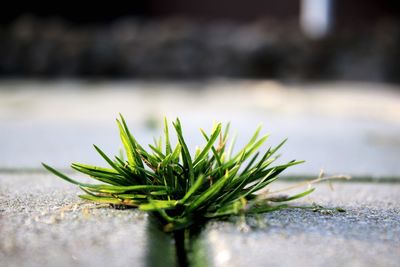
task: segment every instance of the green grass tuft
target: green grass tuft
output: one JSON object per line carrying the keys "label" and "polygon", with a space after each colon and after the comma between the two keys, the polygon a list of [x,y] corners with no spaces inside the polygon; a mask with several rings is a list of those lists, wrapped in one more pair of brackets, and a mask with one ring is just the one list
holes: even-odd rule
{"label": "green grass tuft", "polygon": [[267,139],[268,135],[259,137],[261,128],[259,127],[246,145],[235,154],[231,154],[235,141],[228,142],[229,123],[224,129],[220,123],[216,124],[210,134],[200,130],[205,139],[205,145],[196,151],[194,155],[190,153],[184,138],[181,122],[177,119],[173,124],[178,141],[174,148],[171,144],[169,124],[165,119],[163,139],[155,140],[155,145],[149,145],[150,150],[145,150],[131,134],[124,119],[121,115],[117,122],[120,132],[120,137],[126,154],[110,158],[99,148],[95,146],[96,151],[101,155],[108,164],[109,168],[100,167],[77,163],[70,165],[73,169],[101,182],[101,184],[88,184],[79,182],[44,164],[45,168],[62,179],[79,186],[85,194],[79,197],[92,201],[117,205],[136,207],[142,210],[155,213],[163,226],[164,231],[168,232],[186,228],[210,219],[233,215],[239,215],[259,213],[290,207],[285,202],[294,200],[305,196],[314,190],[309,189],[297,195],[280,198],[256,195],[258,191],[265,188],[276,179],[286,168],[303,162],[294,160],[285,164],[272,166],[277,157],[276,153],[286,140],[275,147],[263,152],[258,151]]}

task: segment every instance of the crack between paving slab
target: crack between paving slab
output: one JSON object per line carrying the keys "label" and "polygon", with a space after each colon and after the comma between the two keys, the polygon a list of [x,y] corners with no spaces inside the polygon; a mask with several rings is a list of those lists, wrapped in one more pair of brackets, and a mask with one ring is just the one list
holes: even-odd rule
{"label": "crack between paving slab", "polygon": [[[371,183],[369,182],[376,183],[400,183],[400,176],[395,175],[391,176],[387,176],[357,175],[351,175],[352,179],[344,181],[338,180],[334,183],[340,182],[338,183],[344,182],[349,183],[366,182]],[[0,168],[0,174],[48,174],[48,171],[40,168]],[[301,175],[284,175],[279,177],[279,181],[297,182],[301,181],[310,180],[318,176],[314,174],[307,175],[303,174]],[[74,172],[69,169],[60,168],[59,170],[67,174],[73,174]]]}
{"label": "crack between paving slab", "polygon": [[159,223],[155,217],[149,216],[147,228],[147,245],[146,266],[153,267],[163,266],[168,267],[204,267],[211,266],[211,264],[206,256],[206,251],[205,244],[202,239],[201,232],[202,229],[191,229],[179,230],[173,233],[166,233],[162,231]]}

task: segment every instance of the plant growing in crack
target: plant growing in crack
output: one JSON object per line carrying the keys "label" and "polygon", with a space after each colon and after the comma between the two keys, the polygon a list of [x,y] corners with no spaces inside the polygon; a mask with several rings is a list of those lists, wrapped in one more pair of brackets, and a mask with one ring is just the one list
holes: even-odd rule
{"label": "plant growing in crack", "polygon": [[52,173],[69,182],[78,185],[85,193],[79,197],[88,200],[120,206],[135,207],[143,211],[150,212],[165,232],[173,232],[180,266],[188,265],[187,259],[188,241],[198,228],[211,219],[237,215],[257,214],[290,207],[287,202],[303,197],[311,193],[314,189],[312,188],[292,196],[277,196],[266,193],[262,194],[256,193],[276,180],[286,168],[303,162],[294,160],[285,164],[272,165],[278,157],[276,153],[286,140],[278,145],[263,152],[258,151],[267,139],[268,135],[259,137],[261,127],[258,128],[245,146],[234,154],[235,137],[228,144],[229,123],[223,128],[220,123],[215,124],[210,134],[200,131],[206,141],[204,147],[196,149],[194,156],[190,153],[184,138],[181,122],[178,118],[173,124],[177,139],[177,145],[171,146],[169,125],[165,119],[163,139],[155,140],[155,145],[149,145],[150,152],[143,148],[130,132],[122,115],[117,121],[126,156],[117,156],[110,158],[98,147],[94,146],[97,151],[111,167],[107,168],[77,163],[72,163],[72,168],[103,183],[95,184],[82,183],[73,179],[45,164],[42,165]]}

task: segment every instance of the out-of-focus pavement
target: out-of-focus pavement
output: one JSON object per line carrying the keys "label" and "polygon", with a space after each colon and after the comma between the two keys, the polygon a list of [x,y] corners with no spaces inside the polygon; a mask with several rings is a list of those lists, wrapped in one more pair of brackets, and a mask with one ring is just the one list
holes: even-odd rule
{"label": "out-of-focus pavement", "polygon": [[264,124],[264,133],[272,134],[267,145],[275,145],[286,136],[290,139],[282,150],[282,160],[303,159],[307,162],[288,170],[285,174],[298,175],[316,175],[322,169],[329,173],[344,173],[356,176],[381,177],[400,177],[400,88],[381,84],[335,83],[304,85],[285,85],[271,81],[231,80],[218,80],[198,82],[157,82],[61,81],[28,81],[11,80],[0,82],[0,169],[40,168],[40,161],[59,167],[66,168],[73,161],[102,164],[102,160],[90,145],[96,144],[109,153],[117,153],[120,146],[115,120],[119,112],[125,116],[134,134],[142,144],[146,144],[161,133],[161,125],[164,115],[171,120],[179,116],[183,122],[184,131],[191,148],[204,143],[198,128],[210,129],[213,121],[232,122],[232,128],[238,131],[238,145],[243,144],[260,122]]}

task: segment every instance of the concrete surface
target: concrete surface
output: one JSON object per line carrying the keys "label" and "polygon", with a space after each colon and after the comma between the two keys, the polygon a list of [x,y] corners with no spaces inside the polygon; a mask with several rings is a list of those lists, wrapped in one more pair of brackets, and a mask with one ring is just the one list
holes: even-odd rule
{"label": "concrete surface", "polygon": [[146,144],[161,133],[160,125],[164,116],[174,119],[177,115],[182,119],[185,135],[191,148],[204,143],[198,128],[210,129],[213,120],[233,122],[231,128],[239,132],[238,145],[243,144],[259,123],[264,123],[264,133],[271,133],[269,145],[275,145],[287,136],[289,140],[282,150],[282,160],[303,159],[308,162],[290,169],[285,173],[295,175],[317,175],[322,168],[328,173],[347,173],[355,176],[400,177],[400,100],[400,88],[381,84],[336,83],[307,85],[285,85],[270,81],[220,80],[197,82],[172,82],[42,81],[0,81],[0,169],[39,168],[42,161],[57,167],[66,168],[72,162],[104,164],[92,147],[93,142],[109,153],[117,153],[121,146],[115,122],[119,112],[124,114],[133,132],[142,144]]}
{"label": "concrete surface", "polygon": [[[191,148],[203,142],[197,128],[211,128],[211,120],[232,121],[232,128],[239,131],[238,146],[243,143],[261,121],[265,124],[265,133],[271,133],[270,146],[286,137],[290,138],[282,151],[282,160],[305,159],[307,163],[288,170],[285,174],[316,176],[322,167],[328,173],[344,173],[356,176],[351,183],[335,183],[335,192],[325,184],[318,186],[318,190],[299,204],[317,203],[324,206],[345,208],[347,213],[314,212],[306,210],[285,210],[247,219],[246,225],[235,222],[212,222],[205,228],[199,243],[205,248],[204,257],[215,266],[398,266],[400,257],[400,88],[379,84],[328,84],[293,86],[267,81],[246,81],[216,80],[206,82],[166,83],[158,82],[6,81],[0,83],[0,266],[161,266],[174,266],[173,245],[168,236],[157,234],[149,222],[147,215],[133,210],[119,210],[80,201],[77,197],[78,189],[43,171],[39,162],[45,162],[55,167],[66,168],[72,162],[105,164],[90,145],[97,144],[108,153],[118,153],[120,144],[114,119],[120,111],[124,114],[133,132],[143,145],[152,141],[152,137],[160,133],[161,120],[165,114],[170,119],[180,116]],[[390,178],[393,183],[360,183],[357,177]],[[276,188],[287,186],[287,182],[276,183]]]}
{"label": "concrete surface", "polygon": [[[249,217],[244,228],[235,218],[230,222],[211,222],[201,236],[201,243],[206,249],[207,261],[216,266],[397,266],[400,258],[400,184],[370,183],[354,183],[335,183],[333,192],[327,184],[318,185],[317,190],[309,197],[298,202],[300,204],[321,204],[327,207],[341,207],[347,209],[346,213],[313,212],[308,210],[286,210],[262,215],[257,219]],[[2,173],[0,179],[0,266],[109,266],[173,266],[173,245],[168,237],[157,234],[153,229],[149,229],[147,215],[134,210],[118,210],[81,201],[76,195],[79,191],[73,186],[49,174],[40,174]],[[284,188],[293,184],[286,182],[278,182],[271,190]]]}
{"label": "concrete surface", "polygon": [[[317,212],[302,210],[284,210],[265,214],[256,219],[251,217],[246,225],[238,228],[239,223],[213,223],[208,226],[204,234],[206,243],[210,248],[211,260],[215,266],[314,266],[334,267],[349,266],[399,266],[400,258],[400,184],[342,183],[334,185],[335,191],[331,191],[326,184],[318,185],[316,191],[305,200],[299,201],[303,204],[315,202],[326,207],[341,207],[346,209],[346,213],[321,211]],[[288,183],[278,183],[278,187],[284,187]]]}
{"label": "concrete surface", "polygon": [[147,215],[133,211],[111,209],[107,207],[100,208],[95,205],[82,203],[76,195],[78,190],[74,187],[49,175],[13,175],[1,174],[0,180],[0,266],[8,267],[59,266],[144,266],[147,248],[146,227]]}

